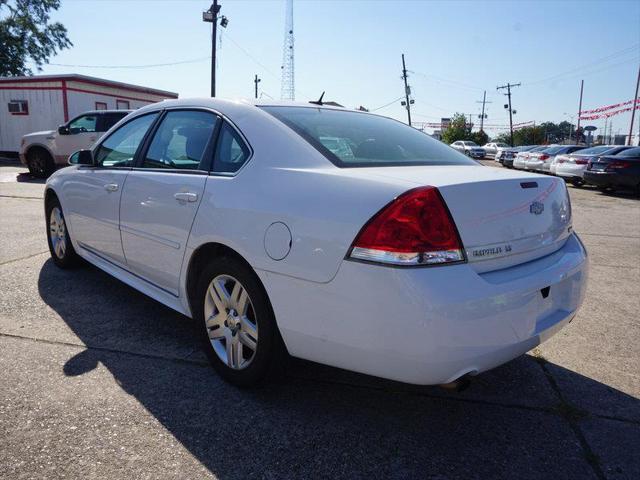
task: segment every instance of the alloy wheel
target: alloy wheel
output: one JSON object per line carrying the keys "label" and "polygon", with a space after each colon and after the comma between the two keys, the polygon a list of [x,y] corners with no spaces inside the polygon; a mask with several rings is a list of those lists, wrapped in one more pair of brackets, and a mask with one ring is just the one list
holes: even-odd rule
{"label": "alloy wheel", "polygon": [[231,369],[240,370],[249,366],[255,357],[258,344],[258,323],[251,299],[245,287],[235,278],[229,275],[222,274],[215,277],[210,283],[205,294],[204,312],[205,324],[210,342],[218,358]]}
{"label": "alloy wheel", "polygon": [[50,230],[50,237],[52,246],[56,256],[60,259],[64,258],[66,251],[66,227],[63,215],[59,207],[55,206],[51,211],[49,224]]}

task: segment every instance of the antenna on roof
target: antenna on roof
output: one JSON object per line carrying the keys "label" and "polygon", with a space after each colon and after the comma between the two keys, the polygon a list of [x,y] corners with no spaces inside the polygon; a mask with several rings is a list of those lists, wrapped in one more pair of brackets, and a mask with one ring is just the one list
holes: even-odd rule
{"label": "antenna on roof", "polygon": [[309,103],[314,104],[316,104],[322,106],[323,104],[323,99],[325,92],[326,91],[323,91],[320,97],[317,101],[309,101]]}

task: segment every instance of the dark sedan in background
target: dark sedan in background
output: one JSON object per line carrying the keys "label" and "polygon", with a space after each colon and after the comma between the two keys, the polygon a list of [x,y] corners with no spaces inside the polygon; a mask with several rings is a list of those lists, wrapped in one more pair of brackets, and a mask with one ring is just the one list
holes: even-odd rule
{"label": "dark sedan in background", "polygon": [[603,190],[630,189],[640,194],[640,147],[635,147],[621,152],[616,155],[606,155],[599,157],[594,161],[590,161],[584,174],[584,179],[586,183],[594,185]]}

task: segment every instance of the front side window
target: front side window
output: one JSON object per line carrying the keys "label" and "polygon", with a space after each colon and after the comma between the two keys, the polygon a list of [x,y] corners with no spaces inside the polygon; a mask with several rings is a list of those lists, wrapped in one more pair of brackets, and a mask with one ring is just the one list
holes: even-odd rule
{"label": "front side window", "polygon": [[217,120],[214,114],[201,111],[171,111],[165,116],[155,134],[143,161],[142,168],[185,169],[199,169]]}
{"label": "front side window", "polygon": [[92,132],[96,132],[97,120],[97,115],[84,115],[72,120],[69,124],[69,133],[74,134]]}
{"label": "front side window", "polygon": [[123,125],[110,135],[98,148],[95,155],[96,162],[99,166],[108,167],[131,167],[136,152],[146,133],[157,117],[158,113],[152,113],[137,118]]}
{"label": "front side window", "polygon": [[477,163],[424,133],[395,120],[380,116],[356,112],[308,107],[271,106],[262,108],[294,130],[339,168],[387,166],[434,165],[477,165]]}
{"label": "front side window", "polygon": [[248,159],[250,155],[250,150],[237,132],[228,124],[224,123],[220,131],[217,144],[213,170],[216,173],[236,173],[240,168]]}

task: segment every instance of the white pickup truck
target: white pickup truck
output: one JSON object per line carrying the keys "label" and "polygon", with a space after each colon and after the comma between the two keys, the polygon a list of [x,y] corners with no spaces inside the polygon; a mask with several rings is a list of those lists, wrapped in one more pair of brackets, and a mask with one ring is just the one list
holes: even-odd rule
{"label": "white pickup truck", "polygon": [[44,131],[31,133],[23,136],[21,141],[19,154],[21,162],[28,167],[31,174],[39,177],[46,178],[54,171],[57,165],[66,165],[69,156],[78,150],[90,148],[106,131],[131,112],[131,110],[101,110],[86,112],[74,118],[56,130]]}

